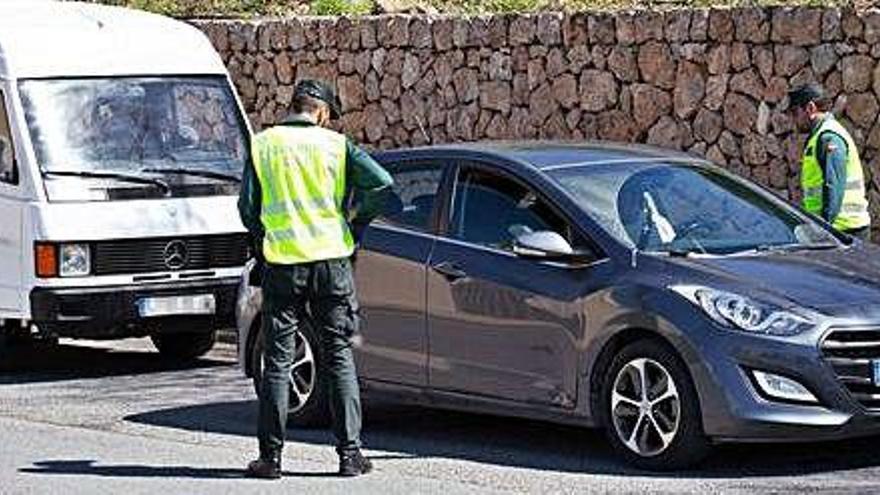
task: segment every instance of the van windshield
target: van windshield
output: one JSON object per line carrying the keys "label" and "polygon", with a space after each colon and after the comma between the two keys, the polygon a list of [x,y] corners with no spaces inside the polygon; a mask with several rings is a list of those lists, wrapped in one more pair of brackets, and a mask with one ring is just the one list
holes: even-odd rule
{"label": "van windshield", "polygon": [[[234,96],[224,77],[126,77],[122,78],[55,79],[25,80],[20,83],[21,98],[37,161],[45,178],[46,190],[51,200],[102,200],[125,198],[235,194],[247,156],[246,133]],[[167,188],[150,187],[150,180],[168,184]],[[143,177],[146,181],[119,180],[130,176]]]}

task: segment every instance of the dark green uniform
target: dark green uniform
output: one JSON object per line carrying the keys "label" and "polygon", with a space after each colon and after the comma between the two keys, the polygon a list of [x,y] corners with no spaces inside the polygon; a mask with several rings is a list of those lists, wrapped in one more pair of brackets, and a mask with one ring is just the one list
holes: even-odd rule
{"label": "dark green uniform", "polygon": [[[263,332],[265,352],[258,433],[261,459],[273,459],[280,454],[284,441],[289,401],[289,379],[294,357],[294,341],[299,322],[310,316],[320,340],[323,360],[330,388],[330,398],[337,449],[341,453],[358,449],[360,445],[361,411],[358,385],[350,338],[357,329],[357,303],[350,260],[346,258],[333,258],[287,264],[267,262],[262,281],[263,295]],[[382,191],[392,184],[391,176],[364,152],[346,140],[344,161],[346,188],[363,192],[354,223],[355,236],[377,213],[381,205]],[[253,237],[257,254],[263,253],[266,213],[262,207],[264,195],[254,165],[250,165],[244,172],[239,208],[243,222]],[[311,127],[315,124],[305,117],[294,117],[283,125],[295,127]],[[301,226],[290,225],[293,230]]]}

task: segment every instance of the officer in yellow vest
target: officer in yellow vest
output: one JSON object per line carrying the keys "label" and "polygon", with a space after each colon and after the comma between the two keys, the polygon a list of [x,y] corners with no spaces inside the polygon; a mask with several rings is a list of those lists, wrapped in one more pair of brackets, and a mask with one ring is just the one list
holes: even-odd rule
{"label": "officer in yellow vest", "polygon": [[831,100],[825,96],[822,88],[816,84],[807,84],[796,88],[789,93],[789,107],[799,130],[810,132],[802,158],[801,182],[803,194],[803,207],[809,212],[821,217],[838,230],[869,241],[871,220],[869,214],[863,168],[856,145],[848,131],[830,114]]}
{"label": "officer in yellow vest", "polygon": [[[340,103],[333,89],[321,81],[303,80],[295,87],[292,105],[293,115],[282,124],[260,132],[252,140],[252,166],[246,167],[239,202],[240,217],[257,244],[257,256],[265,261],[262,280],[263,296],[263,333],[265,352],[260,399],[258,433],[260,457],[247,466],[248,476],[273,479],[281,477],[281,453],[284,442],[289,403],[289,380],[294,357],[294,337],[308,310],[320,343],[329,385],[329,397],[340,463],[339,474],[352,477],[370,471],[372,465],[360,452],[361,405],[350,339],[357,328],[357,305],[350,258],[354,252],[355,242],[349,220],[363,227],[376,213],[384,192],[392,183],[391,175],[343,135],[325,127],[340,115]],[[363,196],[354,219],[347,218],[345,204],[348,194],[356,190]]]}

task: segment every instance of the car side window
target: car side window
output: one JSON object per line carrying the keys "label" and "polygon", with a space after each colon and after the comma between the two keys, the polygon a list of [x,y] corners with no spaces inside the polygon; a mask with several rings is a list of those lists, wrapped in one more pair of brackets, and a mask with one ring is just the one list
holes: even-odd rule
{"label": "car side window", "polygon": [[18,173],[13,144],[12,136],[8,114],[6,109],[4,93],[0,90],[0,182],[14,185],[18,183]]}
{"label": "car side window", "polygon": [[451,237],[472,243],[512,251],[513,240],[518,236],[526,233],[547,230],[557,232],[572,243],[573,247],[581,247],[586,244],[575,234],[566,221],[555,212],[546,201],[533,191],[519,183],[503,176],[478,170],[465,170],[456,185],[453,211],[449,231]]}
{"label": "car side window", "polygon": [[405,162],[388,164],[386,167],[395,181],[383,212],[378,219],[389,224],[426,232],[431,231],[431,219],[445,166],[440,162]]}

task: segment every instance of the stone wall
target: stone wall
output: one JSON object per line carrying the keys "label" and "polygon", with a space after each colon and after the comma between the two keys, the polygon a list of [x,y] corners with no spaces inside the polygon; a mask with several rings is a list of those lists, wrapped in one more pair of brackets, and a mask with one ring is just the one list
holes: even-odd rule
{"label": "stone wall", "polygon": [[[786,91],[799,82],[820,81],[835,99],[835,112],[852,131],[870,171],[876,170],[880,159],[880,123],[878,117],[880,86],[880,11],[802,8],[735,9],[620,12],[616,13],[508,15],[469,17],[382,16],[356,19],[308,18],[255,21],[197,21],[225,59],[256,128],[275,122],[286,114],[295,80],[312,76],[336,82],[345,108],[341,128],[368,146],[383,148],[426,143],[422,127],[434,143],[486,139],[596,139],[643,142],[692,151],[798,201],[798,157],[805,135],[797,134],[787,113]],[[872,217],[880,222],[880,191],[871,175]]]}

